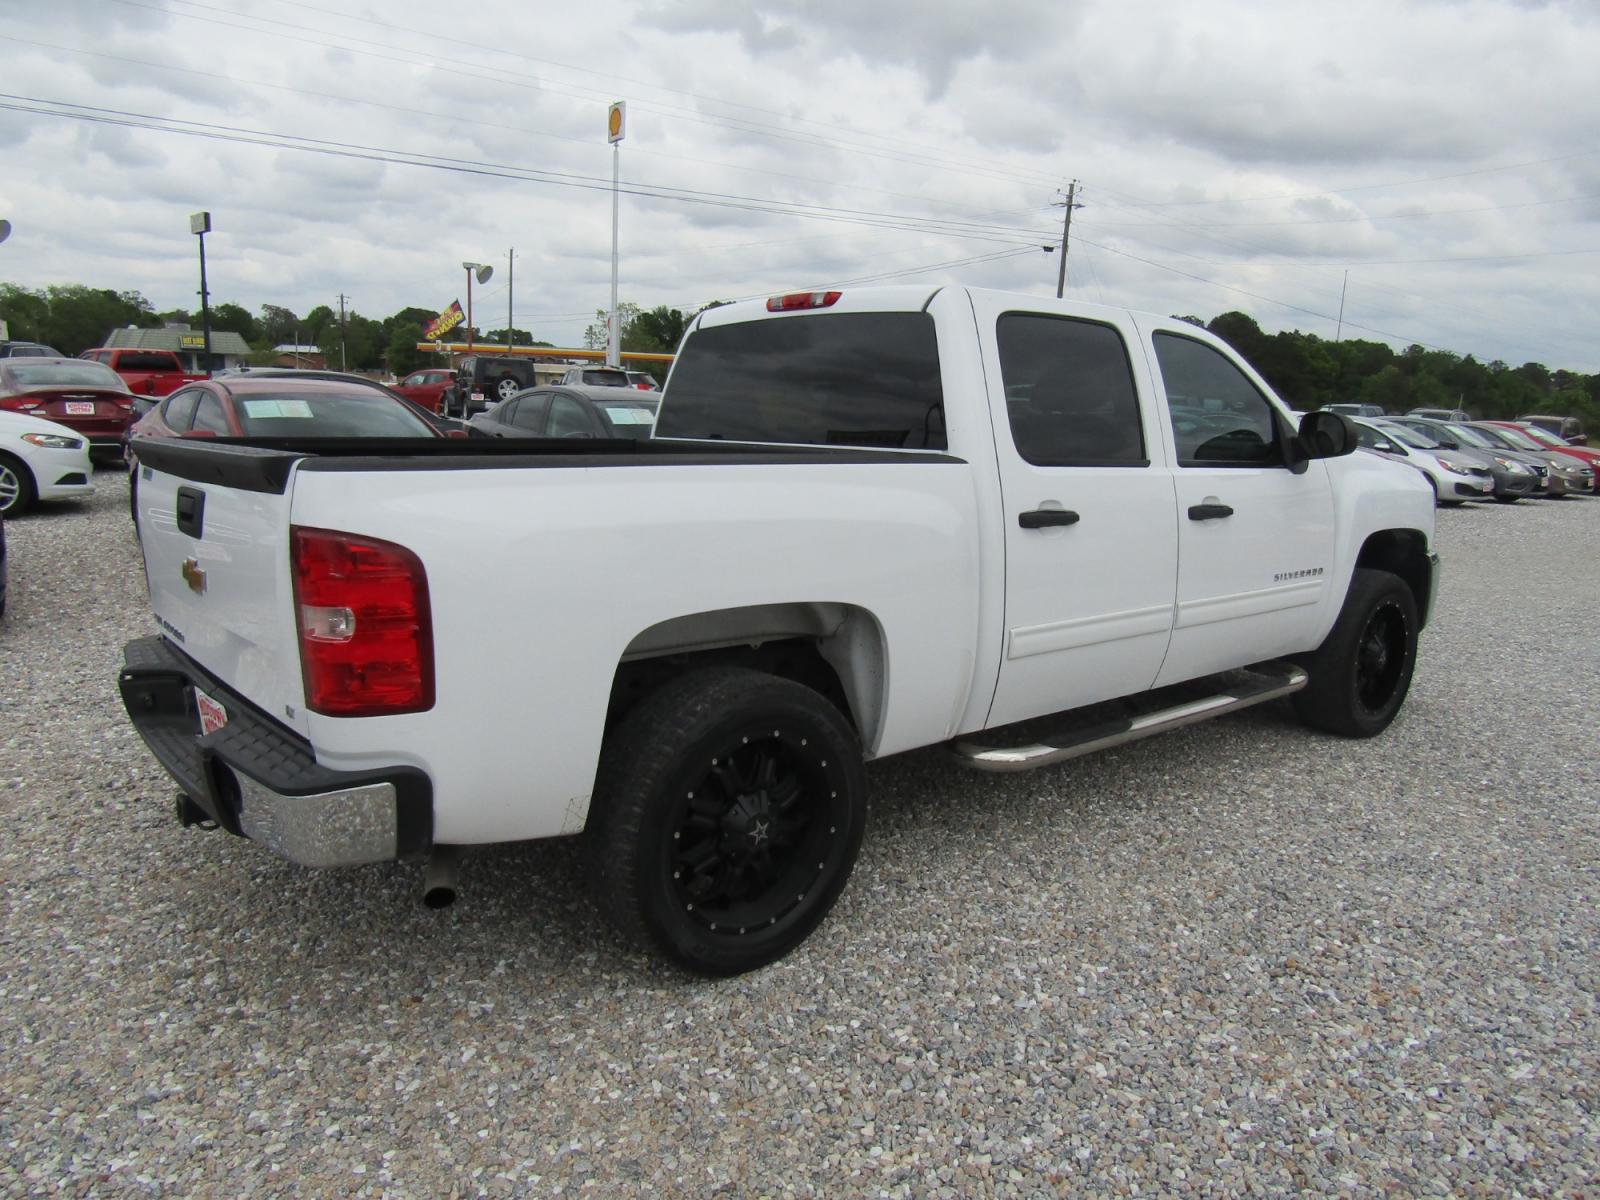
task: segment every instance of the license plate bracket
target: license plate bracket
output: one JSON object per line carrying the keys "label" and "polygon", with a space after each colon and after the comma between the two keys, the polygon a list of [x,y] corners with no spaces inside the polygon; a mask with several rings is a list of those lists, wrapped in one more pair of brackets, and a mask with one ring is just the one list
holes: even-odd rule
{"label": "license plate bracket", "polygon": [[228,714],[226,708],[219,702],[196,686],[193,690],[199,721],[201,737],[218,731],[228,724]]}

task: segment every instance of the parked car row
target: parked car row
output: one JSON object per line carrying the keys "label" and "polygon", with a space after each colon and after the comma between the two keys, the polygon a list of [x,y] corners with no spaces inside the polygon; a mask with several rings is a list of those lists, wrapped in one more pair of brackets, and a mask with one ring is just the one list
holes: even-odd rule
{"label": "parked car row", "polygon": [[530,389],[493,405],[467,422],[470,433],[495,437],[592,438],[648,439],[653,429],[661,394],[606,386],[574,384]]}
{"label": "parked car row", "polygon": [[1450,505],[1490,498],[1509,504],[1528,497],[1556,497],[1597,491],[1597,454],[1584,447],[1573,446],[1535,426],[1503,421],[1463,422],[1408,415],[1401,417],[1355,419],[1360,443],[1365,449],[1416,468],[1428,479],[1440,504]]}

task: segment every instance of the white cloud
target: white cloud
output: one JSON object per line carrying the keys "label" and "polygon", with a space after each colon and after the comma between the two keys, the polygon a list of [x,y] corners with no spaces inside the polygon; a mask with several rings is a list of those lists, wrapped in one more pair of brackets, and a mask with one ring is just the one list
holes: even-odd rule
{"label": "white cloud", "polygon": [[[609,297],[612,157],[602,135],[607,101],[629,101],[624,181],[698,191],[701,202],[622,196],[622,295],[641,304],[688,304],[1015,251],[1014,256],[906,277],[1053,292],[1057,258],[1036,248],[1060,236],[1056,188],[1083,182],[1069,262],[1072,295],[1166,312],[1249,311],[1265,325],[1331,334],[1347,268],[1346,324],[1491,358],[1600,370],[1589,332],[1600,303],[1600,252],[1600,155],[1591,148],[1600,102],[1590,76],[1600,50],[1600,23],[1589,5],[1500,2],[1119,4],[1106,0],[945,5],[817,0],[765,7],[732,0],[611,0],[567,9],[485,0],[464,23],[419,0],[168,4],[165,11],[108,0],[0,11],[9,93],[131,113],[457,160],[470,174],[101,124],[0,107],[0,148],[17,168],[0,175],[0,211],[17,229],[0,253],[0,278],[30,286],[75,282],[141,291],[161,308],[191,305],[196,280],[187,213],[212,209],[211,285],[220,299],[306,310],[349,294],[368,315],[446,303],[464,291],[461,260],[497,263],[517,247],[517,321],[550,341],[574,341]],[[833,222],[772,213],[772,203],[832,209]],[[495,177],[496,163],[547,173],[543,182]],[[503,322],[504,271],[482,293]],[[937,232],[910,219],[970,222]]]}

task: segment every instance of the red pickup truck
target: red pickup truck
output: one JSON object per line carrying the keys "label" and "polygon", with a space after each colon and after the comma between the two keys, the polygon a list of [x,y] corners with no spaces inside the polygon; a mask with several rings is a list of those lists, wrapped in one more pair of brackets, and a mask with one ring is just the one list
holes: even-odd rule
{"label": "red pickup truck", "polygon": [[186,373],[177,354],[171,351],[129,348],[97,348],[82,352],[80,358],[104,363],[123,378],[131,392],[140,396],[164,397],[185,384],[204,379],[206,375]]}

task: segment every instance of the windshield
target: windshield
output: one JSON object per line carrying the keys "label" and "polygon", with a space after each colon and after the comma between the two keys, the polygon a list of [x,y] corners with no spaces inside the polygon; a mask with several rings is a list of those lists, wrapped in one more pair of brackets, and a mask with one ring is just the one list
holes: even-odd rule
{"label": "windshield", "polygon": [[1437,440],[1426,434],[1405,426],[1385,424],[1377,427],[1390,437],[1410,447],[1422,449],[1436,449],[1442,445]]}
{"label": "windshield", "polygon": [[1568,448],[1569,444],[1554,434],[1537,426],[1525,426],[1518,431],[1538,443],[1542,447],[1564,449]]}
{"label": "windshield", "polygon": [[1483,449],[1495,449],[1500,447],[1494,442],[1479,431],[1456,424],[1450,423],[1444,427],[1450,431],[1451,435],[1463,445]]}
{"label": "windshield", "polygon": [[279,393],[257,392],[235,396],[241,428],[246,436],[271,437],[416,437],[436,436],[432,427],[411,412],[403,403],[377,391],[295,391]]}
{"label": "windshield", "polygon": [[103,364],[82,360],[64,363],[8,361],[4,370],[15,386],[12,390],[26,390],[43,387],[90,387],[120,391],[128,390],[119,375]]}
{"label": "windshield", "polygon": [[1518,430],[1498,426],[1493,428],[1492,432],[1506,442],[1517,449],[1537,451],[1543,451],[1544,447],[1536,441]]}
{"label": "windshield", "polygon": [[656,415],[656,404],[650,402],[597,400],[595,405],[611,427],[614,436],[644,439],[651,435]]}

